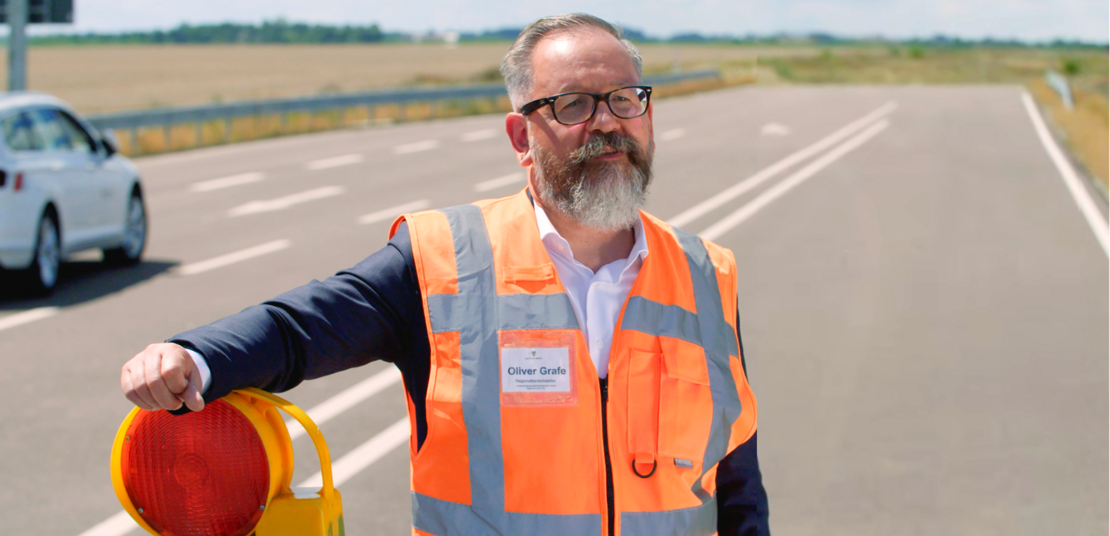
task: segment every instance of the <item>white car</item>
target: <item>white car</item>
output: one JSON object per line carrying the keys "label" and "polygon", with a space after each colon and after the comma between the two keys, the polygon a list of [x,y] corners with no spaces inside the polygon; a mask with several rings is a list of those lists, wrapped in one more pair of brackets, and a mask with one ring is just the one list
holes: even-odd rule
{"label": "white car", "polygon": [[17,279],[36,293],[49,293],[57,282],[60,262],[67,255],[89,249],[102,249],[105,262],[116,264],[138,264],[144,249],[147,236],[147,214],[138,172],[130,160],[118,153],[114,135],[99,133],[62,101],[46,94],[31,92],[0,93],[0,227],[0,268],[19,271]]}

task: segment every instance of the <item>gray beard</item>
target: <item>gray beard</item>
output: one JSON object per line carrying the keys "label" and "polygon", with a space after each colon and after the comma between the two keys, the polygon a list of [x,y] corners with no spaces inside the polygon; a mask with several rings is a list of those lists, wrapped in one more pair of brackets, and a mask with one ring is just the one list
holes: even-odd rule
{"label": "gray beard", "polygon": [[[639,216],[639,210],[646,204],[647,190],[652,178],[652,151],[644,151],[635,140],[610,132],[591,136],[587,143],[573,152],[565,161],[559,161],[533,140],[531,142],[537,166],[537,181],[540,191],[535,193],[547,207],[552,208],[583,226],[614,231],[628,229],[634,225]],[[606,145],[626,154],[629,162],[589,162],[592,158],[602,155]]]}

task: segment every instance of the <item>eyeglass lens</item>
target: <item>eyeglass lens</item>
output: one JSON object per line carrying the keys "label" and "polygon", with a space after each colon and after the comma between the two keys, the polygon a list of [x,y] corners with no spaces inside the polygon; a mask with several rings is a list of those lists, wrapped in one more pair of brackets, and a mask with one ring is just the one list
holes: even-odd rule
{"label": "eyeglass lens", "polygon": [[[553,108],[556,120],[565,124],[575,124],[584,122],[590,119],[594,113],[597,102],[592,95],[584,93],[573,93],[558,97],[553,104]],[[628,119],[637,117],[645,113],[648,101],[647,92],[639,88],[623,88],[609,95],[608,103],[613,114],[621,118]]]}

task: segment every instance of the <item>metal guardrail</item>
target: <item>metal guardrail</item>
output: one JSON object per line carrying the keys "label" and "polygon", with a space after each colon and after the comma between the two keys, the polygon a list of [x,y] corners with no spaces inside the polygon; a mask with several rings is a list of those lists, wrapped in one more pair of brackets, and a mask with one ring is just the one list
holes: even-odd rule
{"label": "metal guardrail", "polygon": [[[481,85],[375,91],[259,101],[251,101],[130,111],[86,116],[87,121],[99,129],[112,129],[130,131],[132,141],[138,128],[161,127],[166,128],[184,124],[198,124],[215,121],[230,121],[236,118],[341,109],[418,102],[452,101],[499,98],[507,94],[503,83]],[[720,78],[719,72],[711,70],[644,77],[644,83],[651,85],[660,85],[698,79]]]}
{"label": "metal guardrail", "polygon": [[1066,108],[1070,110],[1074,108],[1073,96],[1068,82],[1066,78],[1060,74],[1049,69],[1046,73],[1046,78],[1047,84],[1059,94]]}

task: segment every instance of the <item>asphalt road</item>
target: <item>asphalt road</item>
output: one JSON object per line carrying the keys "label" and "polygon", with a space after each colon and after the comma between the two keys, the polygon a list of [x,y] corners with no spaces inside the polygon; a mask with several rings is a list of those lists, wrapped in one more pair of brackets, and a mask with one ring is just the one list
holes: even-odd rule
{"label": "asphalt road", "polygon": [[[1108,257],[1045,150],[1016,87],[729,89],[656,103],[656,180],[648,210],[736,251],[739,268],[740,310],[749,374],[759,401],[761,459],[776,535],[1106,534],[1108,530]],[[446,206],[512,193],[524,185],[496,115],[263,141],[139,160],[152,217],[147,261],[137,268],[108,270],[87,256],[65,263],[61,286],[51,299],[0,298],[0,403],[5,408],[0,443],[0,533],[103,536],[141,533],[122,529],[108,473],[109,450],[118,425],[131,407],[118,390],[119,365],[146,346],[349,266],[382,246],[397,206]],[[345,523],[350,534],[409,534],[408,455],[392,425],[404,417],[404,393],[388,372],[374,381],[384,387],[321,425],[338,470],[344,462]],[[388,369],[379,363],[300,385],[285,396],[307,410]],[[298,452],[296,483],[318,470],[310,442],[302,436],[293,443]],[[1097,200],[1105,234],[1105,201]]]}

